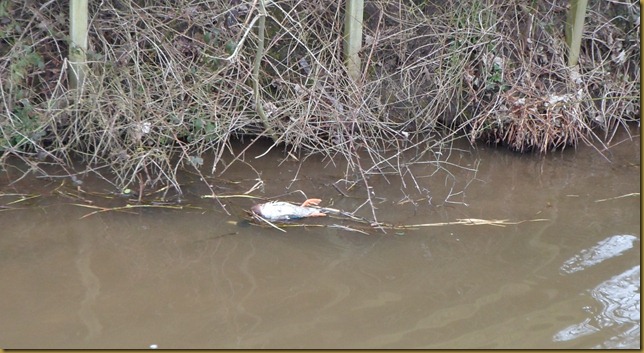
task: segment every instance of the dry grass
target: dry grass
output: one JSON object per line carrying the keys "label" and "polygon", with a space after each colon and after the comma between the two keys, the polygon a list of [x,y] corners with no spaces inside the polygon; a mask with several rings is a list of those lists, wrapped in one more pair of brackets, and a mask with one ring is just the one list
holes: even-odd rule
{"label": "dry grass", "polygon": [[[257,54],[257,8],[250,2],[226,1],[115,0],[91,2],[89,74],[78,103],[73,100],[77,92],[67,91],[66,64],[67,1],[32,2],[1,0],[0,25],[3,29],[0,47],[0,148],[3,160],[11,154],[33,162],[46,157],[66,166],[80,156],[91,171],[110,181],[118,189],[168,184],[179,190],[178,169],[222,171],[221,157],[230,151],[230,138],[242,136],[270,137],[290,155],[321,153],[333,159],[344,159],[368,189],[368,173],[404,173],[403,153],[409,150],[438,162],[449,153],[449,142],[464,132],[472,139],[506,144],[516,150],[534,149],[543,151],[575,144],[579,141],[609,140],[616,128],[639,116],[639,24],[639,5],[604,1],[591,7],[579,71],[566,68],[562,21],[565,2],[539,2],[539,7],[489,0],[415,3],[380,0],[368,2],[365,9],[364,79],[358,83],[348,79],[342,61],[342,2],[273,1],[267,9],[265,49],[261,55],[258,98],[253,91],[253,64]],[[213,165],[202,166],[205,154],[215,155]],[[267,118],[258,117],[256,97]]]}
{"label": "dry grass", "polygon": [[[569,68],[566,63],[566,50],[561,31],[552,23],[563,23],[567,2],[541,3],[536,9],[520,3],[497,6],[498,17],[487,23],[482,22],[480,30],[491,28],[487,44],[468,65],[464,76],[469,100],[472,107],[471,118],[464,123],[471,127],[469,134],[472,140],[482,139],[494,143],[502,143],[519,152],[530,149],[542,152],[576,145],[580,139],[587,143],[611,139],[618,125],[639,119],[639,59],[640,53],[637,27],[632,27],[627,31],[616,26],[617,17],[609,18],[603,2],[590,9],[579,67]],[[618,11],[631,15],[622,19],[633,24],[639,15],[639,6],[623,3]],[[605,132],[604,139],[596,135],[596,127]]]}

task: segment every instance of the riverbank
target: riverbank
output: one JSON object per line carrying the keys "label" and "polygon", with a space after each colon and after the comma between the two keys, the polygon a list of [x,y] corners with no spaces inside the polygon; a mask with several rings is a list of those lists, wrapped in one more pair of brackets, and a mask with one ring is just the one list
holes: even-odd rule
{"label": "riverbank", "polygon": [[[231,153],[230,140],[268,138],[290,158],[305,158],[312,153],[343,160],[364,179],[371,173],[405,174],[405,164],[390,156],[417,149],[417,160],[440,162],[450,151],[450,141],[460,136],[504,146],[513,150],[546,152],[579,144],[610,140],[617,129],[640,118],[640,49],[638,4],[604,2],[590,3],[579,67],[567,68],[563,30],[567,1],[526,5],[484,0],[468,2],[427,2],[422,5],[402,5],[398,2],[376,1],[366,3],[362,79],[358,82],[348,79],[341,59],[343,10],[337,3],[274,2],[268,9],[265,52],[260,53],[260,94],[253,94],[252,70],[257,53],[256,8],[244,3],[223,5],[215,1],[188,1],[178,4],[172,1],[107,1],[91,3],[87,81],[80,92],[67,89],[67,1],[41,4],[13,0],[3,2],[0,20],[5,27],[0,48],[0,90],[6,115],[0,122],[0,163],[10,155],[25,159],[36,169],[43,162],[69,166],[72,159],[81,157],[88,172],[98,174],[120,191],[166,185],[181,191],[178,169],[216,173],[227,168],[221,156]],[[241,153],[231,163],[245,161]],[[368,162],[358,157],[367,151]]]}

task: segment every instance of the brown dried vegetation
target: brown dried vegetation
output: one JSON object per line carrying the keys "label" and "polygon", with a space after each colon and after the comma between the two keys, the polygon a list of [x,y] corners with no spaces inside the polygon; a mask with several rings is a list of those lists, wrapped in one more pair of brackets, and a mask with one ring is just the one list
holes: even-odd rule
{"label": "brown dried vegetation", "polygon": [[[512,2],[488,0],[432,2],[370,1],[366,2],[362,82],[348,80],[341,57],[343,2],[273,1],[268,7],[265,51],[262,55],[260,101],[269,121],[262,121],[257,115],[251,77],[257,42],[257,9],[253,3],[236,0],[120,0],[90,1],[90,41],[88,78],[77,103],[67,87],[67,1],[0,0],[0,149],[3,161],[11,155],[33,161],[46,158],[66,166],[79,155],[90,169],[121,189],[140,182],[146,185],[169,184],[180,190],[176,171],[182,167],[200,169],[205,153],[216,156],[210,170],[215,172],[233,137],[271,136],[290,153],[321,153],[332,158],[343,158],[362,174],[387,170],[401,172],[400,164],[385,154],[394,151],[397,156],[408,150],[431,154],[437,161],[453,139],[465,133],[472,139],[504,144],[515,150],[535,149],[542,152],[579,143],[609,140],[617,127],[639,118],[639,3],[606,1],[591,2],[579,68],[566,67],[563,24],[567,1]],[[365,151],[371,161],[361,163],[357,154]]]}

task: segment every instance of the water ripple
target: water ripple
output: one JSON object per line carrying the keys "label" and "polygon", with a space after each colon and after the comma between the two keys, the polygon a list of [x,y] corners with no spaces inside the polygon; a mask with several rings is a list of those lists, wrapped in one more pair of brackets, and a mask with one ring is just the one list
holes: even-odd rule
{"label": "water ripple", "polygon": [[566,327],[554,335],[553,341],[568,341],[592,334],[608,327],[620,327],[617,334],[594,348],[630,348],[639,347],[640,315],[640,266],[637,265],[603,282],[596,287],[590,290],[590,294],[602,305],[602,309],[596,314],[580,323]]}

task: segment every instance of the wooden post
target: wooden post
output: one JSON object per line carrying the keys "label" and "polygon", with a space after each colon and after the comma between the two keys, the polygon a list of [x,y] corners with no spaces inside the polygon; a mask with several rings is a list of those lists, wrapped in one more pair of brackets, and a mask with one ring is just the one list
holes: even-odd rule
{"label": "wooden post", "polygon": [[263,101],[261,97],[260,82],[260,72],[261,62],[264,55],[265,29],[265,21],[267,14],[265,6],[266,4],[266,0],[259,0],[258,40],[257,49],[253,66],[252,76],[253,82],[253,94],[255,98],[255,103],[256,111],[263,123],[269,136],[276,142],[278,137],[273,130],[267,115],[263,107]]}
{"label": "wooden post", "polygon": [[358,54],[361,48],[362,42],[363,20],[364,4],[364,0],[347,0],[346,4],[345,13],[344,44],[344,48],[345,61],[349,75],[356,81],[360,79],[361,75],[361,62]]}
{"label": "wooden post", "polygon": [[75,89],[83,86],[85,77],[86,55],[88,43],[88,0],[70,0],[69,17],[70,15],[70,37],[68,62],[70,63],[70,69],[68,75],[70,88]]}
{"label": "wooden post", "polygon": [[568,62],[569,67],[577,65],[578,61],[585,18],[587,4],[588,0],[571,0],[571,7],[568,13],[565,27],[566,41],[569,49]]}

